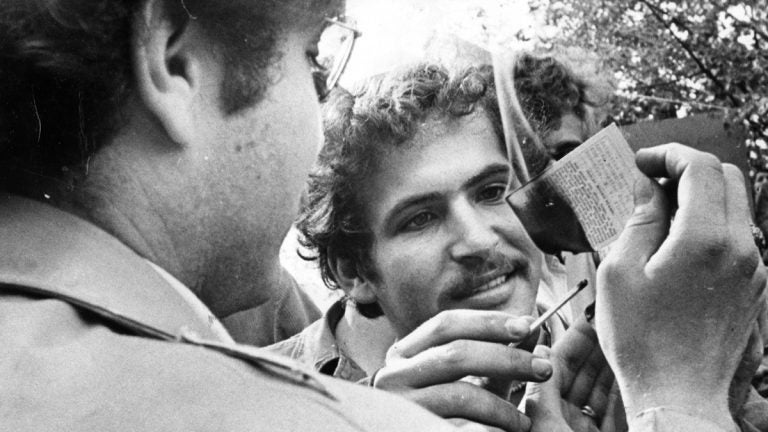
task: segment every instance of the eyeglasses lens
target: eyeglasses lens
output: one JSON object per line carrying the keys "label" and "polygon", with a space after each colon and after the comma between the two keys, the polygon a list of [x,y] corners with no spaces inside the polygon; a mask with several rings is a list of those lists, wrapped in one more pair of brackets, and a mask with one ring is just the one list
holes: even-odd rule
{"label": "eyeglasses lens", "polygon": [[331,24],[326,27],[321,36],[318,45],[318,51],[317,62],[322,68],[319,74],[315,73],[315,82],[317,87],[323,85],[319,80],[324,79],[324,91],[319,93],[325,97],[337,84],[351,56],[356,38],[361,34],[352,28],[342,23],[331,21]]}

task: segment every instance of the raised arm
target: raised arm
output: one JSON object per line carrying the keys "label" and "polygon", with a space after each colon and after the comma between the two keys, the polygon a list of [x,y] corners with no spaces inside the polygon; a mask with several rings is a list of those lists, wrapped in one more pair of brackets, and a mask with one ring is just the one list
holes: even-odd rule
{"label": "raised arm", "polygon": [[641,177],[635,184],[635,210],[624,232],[598,271],[596,323],[600,343],[620,385],[630,427],[634,431],[720,431],[737,429],[728,406],[729,387],[746,347],[752,327],[762,306],[766,275],[750,231],[748,206],[742,175],[735,166],[720,163],[715,157],[678,144],[669,144],[638,152],[636,162],[641,171],[649,177],[662,178],[663,187],[656,181]]}

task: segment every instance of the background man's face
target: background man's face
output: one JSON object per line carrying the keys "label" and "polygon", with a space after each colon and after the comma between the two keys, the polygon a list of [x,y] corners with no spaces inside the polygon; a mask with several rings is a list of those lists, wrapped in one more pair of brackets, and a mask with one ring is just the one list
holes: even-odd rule
{"label": "background man's face", "polygon": [[541,255],[503,198],[510,171],[509,165],[486,114],[478,113],[458,120],[440,121],[431,120],[422,126],[416,137],[397,149],[386,150],[379,157],[377,167],[360,192],[367,202],[367,220],[374,236],[371,255],[377,279],[371,282],[379,303],[399,334],[404,335],[442,310],[464,308],[506,311],[518,315],[532,315],[540,276]]}
{"label": "background man's face", "polygon": [[558,160],[565,156],[589,138],[590,132],[585,124],[585,122],[574,113],[570,111],[565,113],[560,119],[560,127],[541,133],[542,143],[554,160]]}

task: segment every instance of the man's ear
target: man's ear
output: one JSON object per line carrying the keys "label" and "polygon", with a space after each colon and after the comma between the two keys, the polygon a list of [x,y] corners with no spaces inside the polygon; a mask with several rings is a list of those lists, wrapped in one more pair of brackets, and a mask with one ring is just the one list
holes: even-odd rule
{"label": "man's ear", "polygon": [[335,279],[346,295],[357,303],[362,304],[368,304],[376,302],[377,298],[375,292],[369,279],[360,274],[358,267],[355,263],[348,259],[340,258],[333,258],[331,264],[331,268],[334,274]]}
{"label": "man's ear", "polygon": [[194,134],[194,126],[192,106],[193,100],[200,87],[202,67],[198,53],[202,51],[194,44],[201,42],[191,34],[188,17],[171,11],[174,2],[159,0],[147,0],[133,21],[132,51],[135,81],[138,93],[142,101],[173,141],[183,145],[189,143]]}

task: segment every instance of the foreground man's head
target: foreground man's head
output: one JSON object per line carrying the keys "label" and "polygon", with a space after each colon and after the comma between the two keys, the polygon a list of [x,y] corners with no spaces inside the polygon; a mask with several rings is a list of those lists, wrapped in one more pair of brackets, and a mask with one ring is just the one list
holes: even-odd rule
{"label": "foreground man's head", "polygon": [[280,241],[295,210],[293,196],[297,196],[320,141],[319,107],[312,72],[318,39],[328,17],[337,16],[344,5],[334,0],[255,1],[103,1],[14,2],[3,6],[0,28],[3,61],[0,154],[3,189],[57,205],[82,216],[104,228],[145,257],[162,266],[188,286],[220,317],[261,303],[271,296]]}

